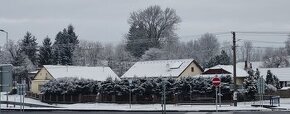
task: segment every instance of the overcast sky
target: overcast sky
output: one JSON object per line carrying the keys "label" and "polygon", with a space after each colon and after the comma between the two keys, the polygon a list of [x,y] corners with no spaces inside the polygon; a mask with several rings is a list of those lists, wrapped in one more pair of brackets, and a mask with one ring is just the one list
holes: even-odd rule
{"label": "overcast sky", "polygon": [[[182,21],[178,26],[178,30],[176,31],[182,41],[190,40],[196,38],[196,35],[202,34],[208,32],[214,33],[218,32],[241,31],[290,31],[290,0],[1,0],[0,7],[0,29],[3,29],[9,32],[9,39],[13,39],[15,41],[22,39],[26,31],[30,31],[37,39],[40,44],[46,35],[53,39],[58,32],[70,24],[74,25],[76,33],[78,34],[80,40],[85,40],[105,42],[117,43],[124,39],[123,37],[128,31],[129,27],[127,20],[131,12],[146,8],[151,5],[160,5],[163,9],[167,7],[175,9],[178,15],[181,17]],[[254,36],[240,36],[239,39],[250,39],[266,41],[284,42],[287,37],[285,36]],[[0,45],[3,45],[5,41],[5,34],[0,32]],[[219,36],[220,40],[230,40],[230,35]],[[281,45],[283,44],[275,43]]]}

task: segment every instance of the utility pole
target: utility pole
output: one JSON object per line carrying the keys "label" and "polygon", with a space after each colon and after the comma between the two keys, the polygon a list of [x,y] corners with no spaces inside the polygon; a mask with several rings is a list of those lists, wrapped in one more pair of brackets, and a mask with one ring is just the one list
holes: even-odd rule
{"label": "utility pole", "polygon": [[232,32],[233,38],[233,45],[232,50],[233,48],[233,72],[234,86],[233,99],[235,108],[237,105],[237,91],[236,76],[236,32]]}

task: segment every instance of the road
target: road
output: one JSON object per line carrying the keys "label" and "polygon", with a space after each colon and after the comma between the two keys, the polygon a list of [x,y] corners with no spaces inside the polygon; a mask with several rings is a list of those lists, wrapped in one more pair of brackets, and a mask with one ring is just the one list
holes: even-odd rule
{"label": "road", "polygon": [[[2,111],[1,114],[162,114],[162,112],[116,112],[102,111],[104,112],[100,111],[94,112],[95,111],[90,112],[90,111],[81,112],[75,111],[44,111],[46,112],[40,111],[41,112],[37,111],[30,112],[28,111],[24,112],[14,111]],[[187,112],[168,112],[165,114],[184,114]],[[195,114],[207,114],[205,113],[192,113]]]}
{"label": "road", "polygon": [[[1,114],[85,114],[83,113],[88,114],[162,114],[162,112],[121,112],[99,111],[66,111],[28,111],[24,112],[14,111],[2,111]],[[277,111],[271,112],[273,111],[261,112],[242,112],[238,111],[240,112],[168,112],[165,114],[250,114],[248,113],[253,114],[289,114],[290,112],[290,111]]]}

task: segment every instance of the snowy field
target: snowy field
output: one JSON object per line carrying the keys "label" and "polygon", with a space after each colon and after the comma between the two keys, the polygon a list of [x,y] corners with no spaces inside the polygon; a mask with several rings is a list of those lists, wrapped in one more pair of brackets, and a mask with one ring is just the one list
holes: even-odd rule
{"label": "snowy field", "polygon": [[[60,109],[79,110],[162,110],[161,105],[162,104],[135,104],[131,105],[131,109],[129,104],[124,104],[104,103],[87,103],[67,104],[49,104],[40,102],[40,101],[29,98],[25,98],[25,103],[37,104],[41,105],[54,106],[61,107],[56,109]],[[191,111],[210,110],[215,110],[217,106],[213,105],[183,105],[167,104],[166,107],[167,110]],[[254,102],[239,102],[237,107],[232,106],[228,105],[223,105],[220,107],[218,107],[218,110],[257,110],[270,111],[270,109],[258,107],[251,107],[252,104],[261,104],[259,103],[261,102],[258,101]],[[290,110],[290,98],[285,98],[281,99],[281,106],[278,108],[284,108],[288,110]],[[8,101],[20,102],[20,96],[18,95],[9,95],[8,97]],[[10,105],[2,104],[1,107],[3,109],[7,108],[10,109],[16,108],[19,109],[19,106]],[[27,106],[24,108],[29,109],[51,109],[53,108],[41,107],[27,107]],[[6,101],[7,99],[6,95],[2,94],[1,95],[1,101]],[[269,101],[264,101],[264,104],[269,104]]]}

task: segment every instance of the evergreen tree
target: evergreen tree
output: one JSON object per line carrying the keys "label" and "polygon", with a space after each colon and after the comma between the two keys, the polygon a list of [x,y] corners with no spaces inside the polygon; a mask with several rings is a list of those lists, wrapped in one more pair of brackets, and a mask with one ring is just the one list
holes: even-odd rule
{"label": "evergreen tree", "polygon": [[216,65],[229,65],[230,63],[230,58],[224,50],[222,50],[220,55],[217,55],[210,59],[208,63],[207,63],[205,67],[207,68],[212,67]]}
{"label": "evergreen tree", "polygon": [[49,65],[53,63],[52,45],[51,47],[51,45],[52,43],[49,37],[46,37],[43,42],[43,46],[40,47],[39,54],[40,54],[39,57],[39,64],[44,65]]}
{"label": "evergreen tree", "polygon": [[69,65],[73,64],[72,63],[73,53],[75,49],[75,47],[77,47],[79,42],[76,35],[74,31],[74,27],[71,25],[69,25],[67,29],[63,29],[63,31],[58,33],[56,36],[55,41],[53,47],[54,47],[53,51],[54,57],[54,64]]}
{"label": "evergreen tree", "polygon": [[278,89],[282,88],[280,87],[279,78],[278,80],[277,76],[273,75],[271,71],[269,69],[267,72],[266,79],[266,83],[269,84],[270,84]]}
{"label": "evergreen tree", "polygon": [[259,72],[257,68],[256,74],[253,70],[249,70],[248,72],[249,76],[245,78],[243,85],[246,91],[245,96],[246,94],[246,99],[250,100],[254,100],[255,98],[255,94],[258,92],[257,87],[257,83],[256,85],[257,81],[258,77],[259,77],[257,72]]}
{"label": "evergreen tree", "polygon": [[273,75],[274,83],[276,85],[274,85],[277,89],[281,89],[281,88],[278,77],[275,75]]}
{"label": "evergreen tree", "polygon": [[34,36],[29,32],[27,32],[23,39],[21,41],[20,45],[20,49],[21,53],[23,53],[28,56],[28,57],[32,62],[35,65],[37,65],[37,56],[38,58],[37,51],[37,45],[35,36]]}
{"label": "evergreen tree", "polygon": [[269,84],[274,85],[274,80],[273,75],[270,70],[267,71],[266,80],[266,84]]}
{"label": "evergreen tree", "polygon": [[127,40],[126,44],[127,42],[126,48],[133,56],[138,58],[142,56],[145,52],[145,51],[149,49],[149,47],[150,43],[148,38],[147,37],[146,32],[144,27],[145,26],[141,24],[137,24],[133,23],[135,24],[131,25],[129,32],[127,36]]}

